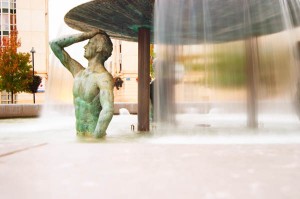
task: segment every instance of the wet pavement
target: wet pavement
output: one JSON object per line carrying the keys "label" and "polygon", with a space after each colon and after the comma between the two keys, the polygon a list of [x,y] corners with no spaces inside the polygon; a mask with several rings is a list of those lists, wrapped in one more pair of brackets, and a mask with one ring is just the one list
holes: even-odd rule
{"label": "wet pavement", "polygon": [[265,198],[280,199],[300,199],[300,136],[296,133],[294,128],[293,132],[278,132],[274,135],[268,134],[238,135],[239,129],[230,134],[215,133],[213,127],[200,127],[205,133],[201,135],[189,134],[166,135],[151,133],[147,135],[134,132],[130,130],[131,125],[136,125],[136,116],[128,115],[126,116],[115,116],[108,130],[108,135],[105,139],[97,141],[90,139],[80,139],[75,136],[74,127],[74,119],[70,117],[31,119],[0,120],[0,198],[10,199],[21,198],[25,199],[96,198],[123,198],[138,199],[142,198],[199,199],[242,199]]}

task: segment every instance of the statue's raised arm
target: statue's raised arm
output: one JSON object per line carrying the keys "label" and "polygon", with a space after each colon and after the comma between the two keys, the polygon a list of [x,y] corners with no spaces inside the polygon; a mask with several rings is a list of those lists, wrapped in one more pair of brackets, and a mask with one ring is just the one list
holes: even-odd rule
{"label": "statue's raised arm", "polygon": [[[104,137],[106,134],[106,130],[113,116],[114,110],[114,99],[113,90],[114,84],[112,75],[108,72],[104,66],[104,63],[111,55],[113,48],[112,42],[107,34],[101,31],[94,31],[61,38],[55,40],[50,43],[52,51],[61,62],[72,74],[74,78],[73,89],[73,98],[75,107],[76,125],[77,135],[86,136],[92,136],[96,138]],[[86,67],[81,66],[76,60],[72,59],[68,53],[63,49],[66,47],[78,42],[85,41],[84,40],[89,39],[88,43],[84,46],[85,51],[84,56],[88,61],[88,66]]]}
{"label": "statue's raised arm", "polygon": [[90,31],[92,32],[88,32],[71,35],[62,37],[54,40],[50,42],[50,46],[52,50],[55,55],[66,68],[72,73],[73,77],[81,70],[85,69],[84,68],[81,64],[71,57],[64,49],[64,48],[76,43],[89,39],[102,32],[98,31]]}

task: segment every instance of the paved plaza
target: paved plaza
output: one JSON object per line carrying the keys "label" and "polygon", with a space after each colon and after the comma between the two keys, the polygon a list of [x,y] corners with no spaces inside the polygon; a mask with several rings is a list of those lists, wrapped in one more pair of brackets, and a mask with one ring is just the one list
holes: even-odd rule
{"label": "paved plaza", "polygon": [[74,135],[74,118],[66,115],[59,118],[13,119],[0,120],[0,198],[7,199],[67,199],[96,198],[165,199],[199,199],[252,199],[256,198],[267,199],[300,199],[300,136],[293,132],[239,135],[238,133],[224,134],[212,132],[213,127],[203,125],[199,128],[207,132],[201,135],[187,134],[166,135],[153,133],[145,134],[139,134],[135,131],[131,131],[131,124],[136,125],[136,115],[120,115],[114,117],[108,131],[108,136],[104,139],[97,141],[90,139],[79,139]]}

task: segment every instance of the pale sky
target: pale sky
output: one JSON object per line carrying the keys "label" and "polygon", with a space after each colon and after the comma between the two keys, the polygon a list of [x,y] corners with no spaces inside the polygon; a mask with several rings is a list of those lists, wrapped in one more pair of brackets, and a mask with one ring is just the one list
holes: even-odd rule
{"label": "pale sky", "polygon": [[75,32],[77,32],[65,24],[64,19],[65,14],[70,10],[75,7],[86,2],[88,2],[88,0],[49,0],[49,39],[51,40],[57,37],[57,36],[70,33],[71,34]]}
{"label": "pale sky", "polygon": [[[49,0],[49,33],[49,39],[50,41],[58,37],[77,33],[79,32],[75,30],[66,25],[64,21],[64,17],[67,12],[73,8],[79,5],[89,1],[90,0]],[[83,66],[87,66],[87,60],[83,57],[84,51],[83,46],[84,46],[86,42],[83,42],[79,44],[76,44],[73,46],[68,47],[67,50],[71,56],[81,63]]]}

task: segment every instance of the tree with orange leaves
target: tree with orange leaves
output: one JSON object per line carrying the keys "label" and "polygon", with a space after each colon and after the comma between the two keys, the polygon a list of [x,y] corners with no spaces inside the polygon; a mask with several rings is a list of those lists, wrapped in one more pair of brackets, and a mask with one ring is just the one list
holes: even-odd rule
{"label": "tree with orange leaves", "polygon": [[31,68],[33,67],[29,64],[30,62],[30,53],[25,53],[17,52],[17,48],[21,46],[21,42],[18,38],[18,31],[12,31],[9,37],[3,37],[0,47],[0,91],[4,90],[11,93],[11,103],[14,103],[13,95],[17,93],[26,91],[30,92],[29,86],[32,82],[32,73]]}

